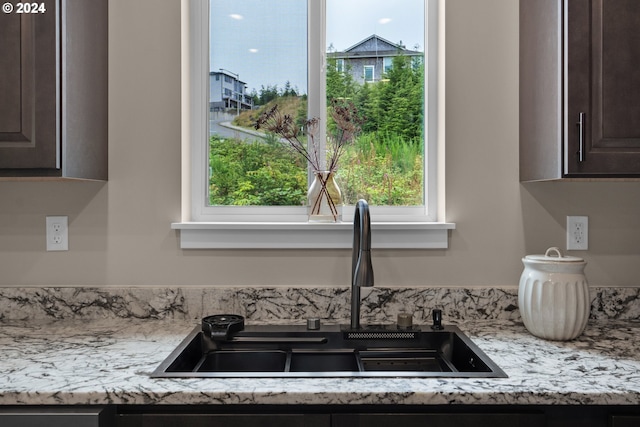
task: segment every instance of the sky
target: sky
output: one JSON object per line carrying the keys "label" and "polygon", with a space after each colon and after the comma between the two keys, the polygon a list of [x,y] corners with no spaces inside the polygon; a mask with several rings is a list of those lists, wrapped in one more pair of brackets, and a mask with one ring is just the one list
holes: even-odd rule
{"label": "sky", "polygon": [[[246,83],[249,91],[253,89],[260,90],[261,86],[276,85],[282,89],[287,81],[301,93],[306,93],[307,35],[306,0],[210,0],[211,35],[210,39],[211,59],[210,70],[216,71],[222,68],[235,74]],[[327,46],[332,45],[338,51],[344,50],[374,34],[396,43],[401,41],[409,49],[413,49],[417,43],[421,52],[424,45],[424,0],[327,0]]]}

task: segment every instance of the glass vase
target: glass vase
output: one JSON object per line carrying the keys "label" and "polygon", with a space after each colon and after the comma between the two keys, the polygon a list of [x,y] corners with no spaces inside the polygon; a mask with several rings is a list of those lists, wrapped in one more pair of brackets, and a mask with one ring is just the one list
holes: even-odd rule
{"label": "glass vase", "polygon": [[308,190],[308,210],[309,222],[340,222],[342,219],[342,197],[341,192],[335,180],[333,171],[314,171],[314,179]]}

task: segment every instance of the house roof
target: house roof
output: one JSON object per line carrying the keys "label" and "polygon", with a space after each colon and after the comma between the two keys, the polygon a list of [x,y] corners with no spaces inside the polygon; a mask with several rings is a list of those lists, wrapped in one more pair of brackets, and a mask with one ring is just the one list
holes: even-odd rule
{"label": "house roof", "polygon": [[221,69],[220,71],[210,71],[210,76],[223,75],[231,77],[233,80],[245,85],[247,84],[247,83],[241,80],[239,80],[239,76],[233,73],[226,70]]}
{"label": "house roof", "polygon": [[360,57],[372,57],[393,56],[397,56],[399,51],[408,56],[422,56],[423,52],[414,51],[406,49],[403,45],[399,44],[393,43],[375,34],[374,34],[359,42],[342,52],[334,52],[330,55],[335,58]]}

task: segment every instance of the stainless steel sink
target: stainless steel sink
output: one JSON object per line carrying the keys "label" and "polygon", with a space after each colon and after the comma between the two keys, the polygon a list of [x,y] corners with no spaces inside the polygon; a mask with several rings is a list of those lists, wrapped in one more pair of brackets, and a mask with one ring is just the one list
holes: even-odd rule
{"label": "stainless steel sink", "polygon": [[212,378],[231,377],[455,377],[507,377],[505,373],[463,333],[457,327],[447,326],[440,330],[432,330],[428,327],[413,327],[409,329],[399,329],[394,326],[370,326],[351,331],[347,326],[324,326],[318,330],[308,330],[303,326],[256,325],[246,327],[227,336],[212,338],[213,334],[205,332],[197,326],[151,375],[155,378],[178,377]]}

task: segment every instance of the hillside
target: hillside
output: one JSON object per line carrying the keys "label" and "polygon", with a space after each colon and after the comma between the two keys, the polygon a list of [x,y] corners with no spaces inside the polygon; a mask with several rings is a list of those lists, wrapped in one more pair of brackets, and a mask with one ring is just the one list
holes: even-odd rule
{"label": "hillside", "polygon": [[237,126],[253,129],[255,122],[262,112],[272,108],[274,105],[278,105],[278,109],[284,114],[290,115],[301,121],[306,119],[306,100],[301,97],[288,96],[290,97],[280,97],[267,103],[267,104],[257,109],[244,111],[234,119],[233,124]]}

